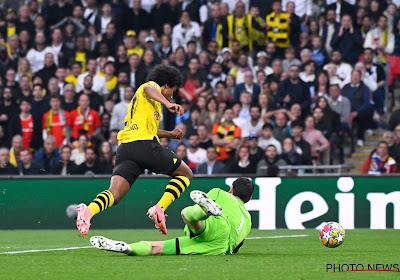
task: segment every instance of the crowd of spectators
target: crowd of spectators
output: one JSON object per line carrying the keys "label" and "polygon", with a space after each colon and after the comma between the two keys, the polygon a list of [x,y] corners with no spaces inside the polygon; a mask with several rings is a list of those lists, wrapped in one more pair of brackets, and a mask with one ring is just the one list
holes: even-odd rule
{"label": "crowd of spectators", "polygon": [[[173,101],[183,105],[186,112],[183,116],[174,115],[164,109],[159,128],[167,130],[182,128],[184,139],[161,139],[161,144],[176,152],[196,174],[236,173],[274,175],[281,165],[299,165],[344,163],[344,138],[354,136],[356,145],[363,146],[365,131],[378,126],[386,127],[387,114],[391,109],[387,101],[400,72],[400,1],[372,0],[241,0],[4,0],[0,14],[0,174],[30,175],[41,174],[111,174],[118,145],[117,134],[124,126],[124,117],[137,88],[142,84],[153,67],[161,63],[173,65],[183,74],[184,86],[173,95]],[[371,155],[372,159],[387,158],[389,143],[383,141]],[[400,122],[400,113],[395,111],[389,123],[389,129],[394,130]]]}

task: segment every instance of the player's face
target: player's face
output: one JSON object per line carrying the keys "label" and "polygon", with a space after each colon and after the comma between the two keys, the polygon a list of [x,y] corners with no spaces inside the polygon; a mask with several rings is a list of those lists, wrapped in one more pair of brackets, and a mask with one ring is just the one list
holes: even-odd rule
{"label": "player's face", "polygon": [[167,85],[163,85],[165,86],[161,87],[161,92],[164,97],[169,101],[170,101],[173,95],[173,91],[174,93],[177,89],[177,86],[172,87],[172,88]]}

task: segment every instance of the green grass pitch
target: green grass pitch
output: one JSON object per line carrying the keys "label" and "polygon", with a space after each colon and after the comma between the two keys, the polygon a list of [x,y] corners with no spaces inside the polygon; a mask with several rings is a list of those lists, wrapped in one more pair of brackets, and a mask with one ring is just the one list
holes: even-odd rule
{"label": "green grass pitch", "polygon": [[[342,264],[394,264],[400,264],[400,250],[399,231],[391,230],[374,231],[365,229],[346,231],[346,240],[340,247],[332,249],[325,247],[319,242],[317,230],[292,231],[288,230],[262,231],[252,230],[250,237],[270,237],[294,235],[307,235],[303,237],[265,238],[246,240],[239,254],[223,256],[169,256],[129,257],[125,255],[88,248],[61,251],[34,252],[14,254],[4,254],[5,252],[90,246],[89,237],[95,235],[102,235],[113,239],[131,242],[143,240],[162,240],[166,237],[153,230],[92,230],[87,237],[80,236],[76,230],[36,230],[0,231],[0,279],[194,279],[358,279],[400,279],[400,273],[392,272],[356,272],[334,273],[326,272],[327,263]],[[169,230],[168,239],[182,235],[183,230]]]}

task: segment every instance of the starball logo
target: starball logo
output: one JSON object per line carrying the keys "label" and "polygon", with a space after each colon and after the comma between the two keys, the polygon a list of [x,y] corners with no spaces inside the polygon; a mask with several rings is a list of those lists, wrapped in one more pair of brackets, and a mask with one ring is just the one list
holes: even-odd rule
{"label": "starball logo", "polygon": [[326,272],[336,273],[339,272],[353,272],[368,271],[389,272],[400,272],[400,268],[399,264],[356,264],[352,263],[352,264],[348,263],[350,264],[343,263],[345,264],[326,264]]}

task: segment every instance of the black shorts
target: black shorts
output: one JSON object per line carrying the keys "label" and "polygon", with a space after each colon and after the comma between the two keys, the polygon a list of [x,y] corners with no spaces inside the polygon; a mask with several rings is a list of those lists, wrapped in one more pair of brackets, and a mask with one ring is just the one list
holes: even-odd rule
{"label": "black shorts", "polygon": [[140,140],[127,143],[123,143],[118,146],[116,157],[116,164],[112,176],[118,175],[126,179],[131,186],[142,172],[146,169],[159,174],[171,175],[181,164],[181,159],[171,150],[160,145],[155,136],[153,140]]}

